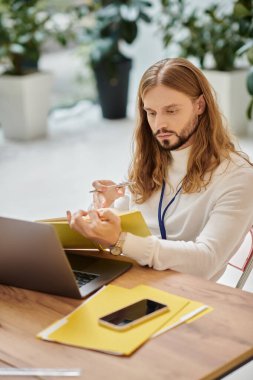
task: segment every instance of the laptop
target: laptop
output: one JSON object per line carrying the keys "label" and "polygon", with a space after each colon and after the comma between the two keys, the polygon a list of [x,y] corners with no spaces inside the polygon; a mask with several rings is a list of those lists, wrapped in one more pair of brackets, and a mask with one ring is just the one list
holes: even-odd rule
{"label": "laptop", "polygon": [[51,225],[8,218],[0,217],[0,283],[12,286],[74,298],[82,298],[89,295],[111,281],[131,268],[132,264],[126,261],[107,259],[102,257],[91,255],[92,251],[76,250],[64,250],[58,238],[54,229]]}

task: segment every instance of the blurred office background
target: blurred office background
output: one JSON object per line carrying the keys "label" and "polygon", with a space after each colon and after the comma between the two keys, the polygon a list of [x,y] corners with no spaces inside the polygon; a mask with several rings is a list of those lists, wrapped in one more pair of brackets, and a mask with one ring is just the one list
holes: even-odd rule
{"label": "blurred office background", "polygon": [[[213,81],[222,110],[228,118],[236,119],[239,128],[232,131],[236,136],[241,148],[253,159],[253,122],[247,119],[246,111],[252,95],[247,91],[246,80],[253,59],[250,45],[246,46],[250,39],[247,33],[241,36],[238,22],[245,26],[252,16],[252,1],[249,14],[241,9],[240,19],[234,17],[234,9],[241,1],[224,0],[221,7],[215,8],[212,0],[204,2],[199,0],[181,2],[176,0],[166,1],[159,0],[151,1],[150,5],[145,1],[80,1],[55,0],[51,1],[31,1],[34,5],[30,12],[38,12],[42,21],[44,17],[51,17],[51,32],[57,30],[58,36],[39,30],[36,37],[42,41],[37,70],[50,73],[51,83],[46,135],[42,138],[14,138],[4,131],[6,119],[2,112],[7,109],[13,116],[20,107],[22,99],[16,104],[11,101],[6,102],[6,82],[1,82],[5,75],[0,76],[0,165],[0,215],[31,220],[63,216],[68,209],[73,211],[87,207],[91,201],[90,189],[93,179],[112,179],[119,182],[126,177],[132,148],[132,135],[134,127],[136,94],[141,76],[150,65],[163,58],[182,55],[182,41],[187,39],[190,32],[193,39],[197,32],[201,33],[203,12],[207,7],[205,31],[208,35],[208,21],[214,24],[210,17],[223,18],[227,24],[223,25],[224,30],[218,25],[212,35],[217,34],[213,45],[220,46],[226,67],[221,69],[223,77]],[[96,7],[100,10],[109,3],[114,4],[108,12],[101,15],[106,19],[113,18],[116,7],[123,4],[120,17],[135,25],[130,27],[129,32],[120,43],[120,49],[125,55],[132,58],[132,67],[130,74],[126,117],[113,119],[103,117],[99,102],[94,74],[89,64],[89,53],[96,42],[86,45],[84,29],[77,29],[83,25],[87,28],[87,8],[75,15],[75,22],[71,21],[72,13],[70,6],[79,6],[84,3],[89,7]],[[10,37],[12,25],[10,20],[5,19],[6,10],[13,1],[0,0],[0,70],[2,74],[12,69],[9,63],[10,53],[21,54],[29,35],[26,30],[16,42],[14,36]],[[253,368],[251,363],[227,377],[229,379],[252,379]],[[189,39],[190,45],[184,47],[186,52],[193,53],[189,58],[200,67],[200,60],[197,54],[201,52],[200,46],[194,46]],[[233,286],[239,274],[236,270],[229,268],[220,282]],[[180,12],[180,3],[187,11],[181,13],[188,22],[188,31],[179,31],[182,20],[178,14],[178,25],[172,16]],[[227,86],[233,94],[232,105],[228,105],[228,100],[219,100]],[[215,63],[211,53],[204,58],[206,68],[213,68]],[[251,274],[244,289],[253,292],[253,277]],[[232,115],[237,103],[243,107],[243,115],[238,119],[239,111]],[[234,67],[229,67],[229,54],[235,55]],[[244,79],[237,78],[238,68],[244,68]],[[43,92],[39,84],[36,91],[42,103]],[[228,72],[236,68],[236,76],[228,80]],[[17,14],[22,8],[22,1],[16,0]],[[228,47],[228,41],[232,39],[236,42],[237,46]],[[138,8],[143,14],[135,23]],[[245,51],[239,56],[234,52],[240,48]],[[231,89],[231,83],[243,87]],[[21,92],[20,87],[16,87],[16,92]],[[95,24],[91,23],[91,28],[95,29]],[[253,81],[250,82],[252,92]],[[224,32],[224,38],[219,37]],[[102,50],[108,47],[102,45]],[[37,106],[31,103],[31,108]],[[20,23],[25,22],[25,17]]]}

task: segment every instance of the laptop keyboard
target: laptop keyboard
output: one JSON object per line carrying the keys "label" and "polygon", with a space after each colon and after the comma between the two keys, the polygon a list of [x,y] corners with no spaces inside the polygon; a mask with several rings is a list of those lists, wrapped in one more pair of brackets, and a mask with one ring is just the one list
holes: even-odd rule
{"label": "laptop keyboard", "polygon": [[98,277],[100,276],[95,274],[80,271],[74,270],[73,271],[73,272],[75,276],[78,287],[81,287]]}

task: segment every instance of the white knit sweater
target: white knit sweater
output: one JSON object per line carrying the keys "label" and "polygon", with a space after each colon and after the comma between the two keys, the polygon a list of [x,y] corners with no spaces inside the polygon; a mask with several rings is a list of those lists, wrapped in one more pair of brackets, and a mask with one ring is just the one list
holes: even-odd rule
{"label": "white knit sweater", "polygon": [[[173,203],[166,212],[165,223],[167,239],[162,241],[158,221],[158,206],[160,198],[160,191],[154,193],[147,201],[140,205],[135,203],[131,193],[115,201],[114,207],[121,210],[137,209],[141,211],[153,236],[144,238],[128,233],[123,248],[124,255],[134,259],[141,265],[147,265],[158,270],[170,269],[199,276],[216,281],[223,273],[229,260],[236,251],[253,223],[253,168],[244,160],[236,155],[232,155],[232,161],[224,160],[215,171],[207,188],[199,192],[191,194],[184,194],[180,192]],[[181,180],[185,176],[190,147],[182,150],[172,152],[173,161],[169,171],[169,181],[173,189],[166,185],[163,203],[163,210],[173,196]]]}

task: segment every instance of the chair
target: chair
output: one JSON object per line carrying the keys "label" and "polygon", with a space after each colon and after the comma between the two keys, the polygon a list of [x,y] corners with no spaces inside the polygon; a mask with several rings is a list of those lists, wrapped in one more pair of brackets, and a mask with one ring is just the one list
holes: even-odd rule
{"label": "chair", "polygon": [[245,238],[242,244],[238,250],[232,258],[230,259],[229,264],[230,265],[240,270],[242,273],[235,287],[241,289],[242,289],[251,272],[253,268],[253,227],[252,227],[245,237]]}

